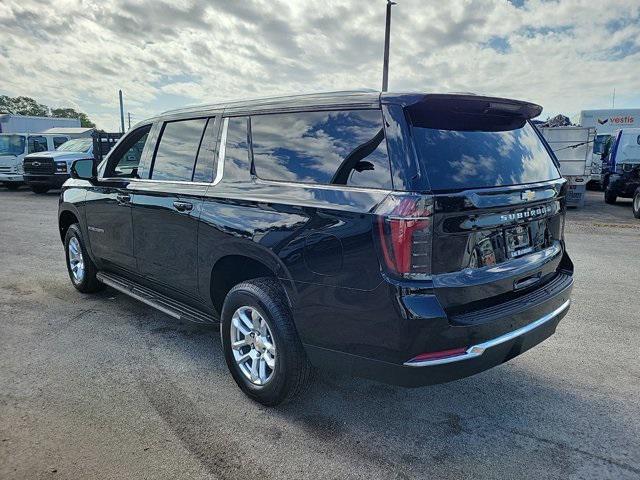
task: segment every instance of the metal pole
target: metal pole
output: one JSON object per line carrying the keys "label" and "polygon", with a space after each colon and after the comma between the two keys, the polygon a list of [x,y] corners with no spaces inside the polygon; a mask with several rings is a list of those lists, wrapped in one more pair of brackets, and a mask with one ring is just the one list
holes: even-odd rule
{"label": "metal pole", "polygon": [[128,112],[128,128],[130,131],[131,127],[131,114],[132,113]]}
{"label": "metal pole", "polygon": [[125,133],[124,111],[123,106],[123,97],[122,90],[119,90],[119,103],[120,109],[121,129],[121,133]]}
{"label": "metal pole", "polygon": [[612,104],[612,108],[615,108],[615,88],[613,89]]}
{"label": "metal pole", "polygon": [[397,3],[390,0],[387,0],[386,13],[385,39],[384,52],[383,68],[382,91],[384,92],[388,90],[388,76],[389,58],[390,36],[391,12],[391,7]]}

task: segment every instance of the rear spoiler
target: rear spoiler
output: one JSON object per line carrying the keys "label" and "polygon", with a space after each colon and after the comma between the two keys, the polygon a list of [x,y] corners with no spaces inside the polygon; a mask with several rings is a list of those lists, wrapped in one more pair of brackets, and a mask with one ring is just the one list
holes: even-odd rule
{"label": "rear spoiler", "polygon": [[527,102],[496,97],[479,96],[470,94],[426,94],[418,101],[405,107],[407,117],[412,125],[420,127],[447,130],[456,130],[503,131],[521,128],[527,120],[537,117],[542,111],[542,106]]}

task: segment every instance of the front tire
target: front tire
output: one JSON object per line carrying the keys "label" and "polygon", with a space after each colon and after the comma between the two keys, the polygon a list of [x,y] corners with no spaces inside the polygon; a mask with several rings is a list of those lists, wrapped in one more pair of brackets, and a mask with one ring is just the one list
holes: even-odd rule
{"label": "front tire", "polygon": [[48,192],[50,188],[49,186],[45,185],[33,185],[30,187],[33,192],[37,194],[44,194]]}
{"label": "front tire", "polygon": [[640,187],[636,189],[633,199],[633,204],[632,202],[633,210],[633,214],[636,219],[640,219]]}
{"label": "front tire", "polygon": [[11,191],[15,191],[18,190],[21,184],[20,183],[10,182],[4,184],[7,189]]}
{"label": "front tire", "polygon": [[616,204],[617,196],[616,194],[607,188],[604,193],[604,197],[605,203],[612,205]]}
{"label": "front tire", "polygon": [[66,261],[69,276],[75,288],[82,293],[93,293],[103,289],[103,284],[98,281],[96,277],[97,273],[97,268],[91,259],[86,249],[81,231],[77,223],[71,225],[66,232],[64,244],[65,247]]}
{"label": "front tire", "polygon": [[277,280],[270,278],[259,278],[238,284],[230,291],[225,300],[222,313],[221,337],[226,363],[236,383],[248,397],[266,406],[273,406],[288,402],[305,391],[310,383],[313,371],[297,333],[285,294]]}

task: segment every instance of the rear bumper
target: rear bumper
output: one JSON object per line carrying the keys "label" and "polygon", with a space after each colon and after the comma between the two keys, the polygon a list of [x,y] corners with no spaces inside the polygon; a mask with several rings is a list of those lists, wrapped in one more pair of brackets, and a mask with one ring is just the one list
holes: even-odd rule
{"label": "rear bumper", "polygon": [[24,182],[29,185],[44,185],[49,186],[52,188],[60,188],[69,177],[69,175],[65,174],[50,174],[44,175],[24,174]]}
{"label": "rear bumper", "polygon": [[[485,314],[466,317],[467,325],[456,324],[449,318],[440,319],[432,318],[412,319],[411,322],[425,323],[426,335],[417,335],[418,340],[405,352],[402,363],[349,354],[315,346],[305,345],[310,361],[317,366],[400,386],[414,387],[447,382],[473,375],[508,361],[545,340],[554,333],[558,324],[568,311],[570,303],[569,299],[573,284],[572,276],[566,275],[556,288],[549,286],[534,292],[519,304],[512,302],[487,309]],[[409,361],[419,353],[444,351],[451,349],[464,349],[457,356],[419,361]]]}

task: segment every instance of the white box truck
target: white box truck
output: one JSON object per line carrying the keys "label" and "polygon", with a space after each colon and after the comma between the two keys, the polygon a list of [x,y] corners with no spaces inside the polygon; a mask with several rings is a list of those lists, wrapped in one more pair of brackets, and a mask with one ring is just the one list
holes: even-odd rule
{"label": "white box truck", "polygon": [[592,166],[592,147],[595,136],[595,129],[584,127],[539,127],[540,131],[554,152],[560,163],[560,170],[563,177],[567,179],[569,188],[567,196],[567,206],[578,207],[583,206],[587,183],[590,179]]}
{"label": "white box truck", "polygon": [[79,119],[69,118],[44,117],[17,115],[4,113],[0,113],[0,133],[40,133],[48,129],[58,127],[72,128],[81,126]]}
{"label": "white box truck", "polygon": [[606,145],[611,145],[614,133],[621,129],[626,128],[640,127],[640,109],[614,108],[612,109],[605,109],[585,110],[581,111],[579,124],[583,127],[595,128],[596,134],[592,148],[593,158],[591,181],[599,184],[603,187],[602,166],[602,156],[606,151]]}

